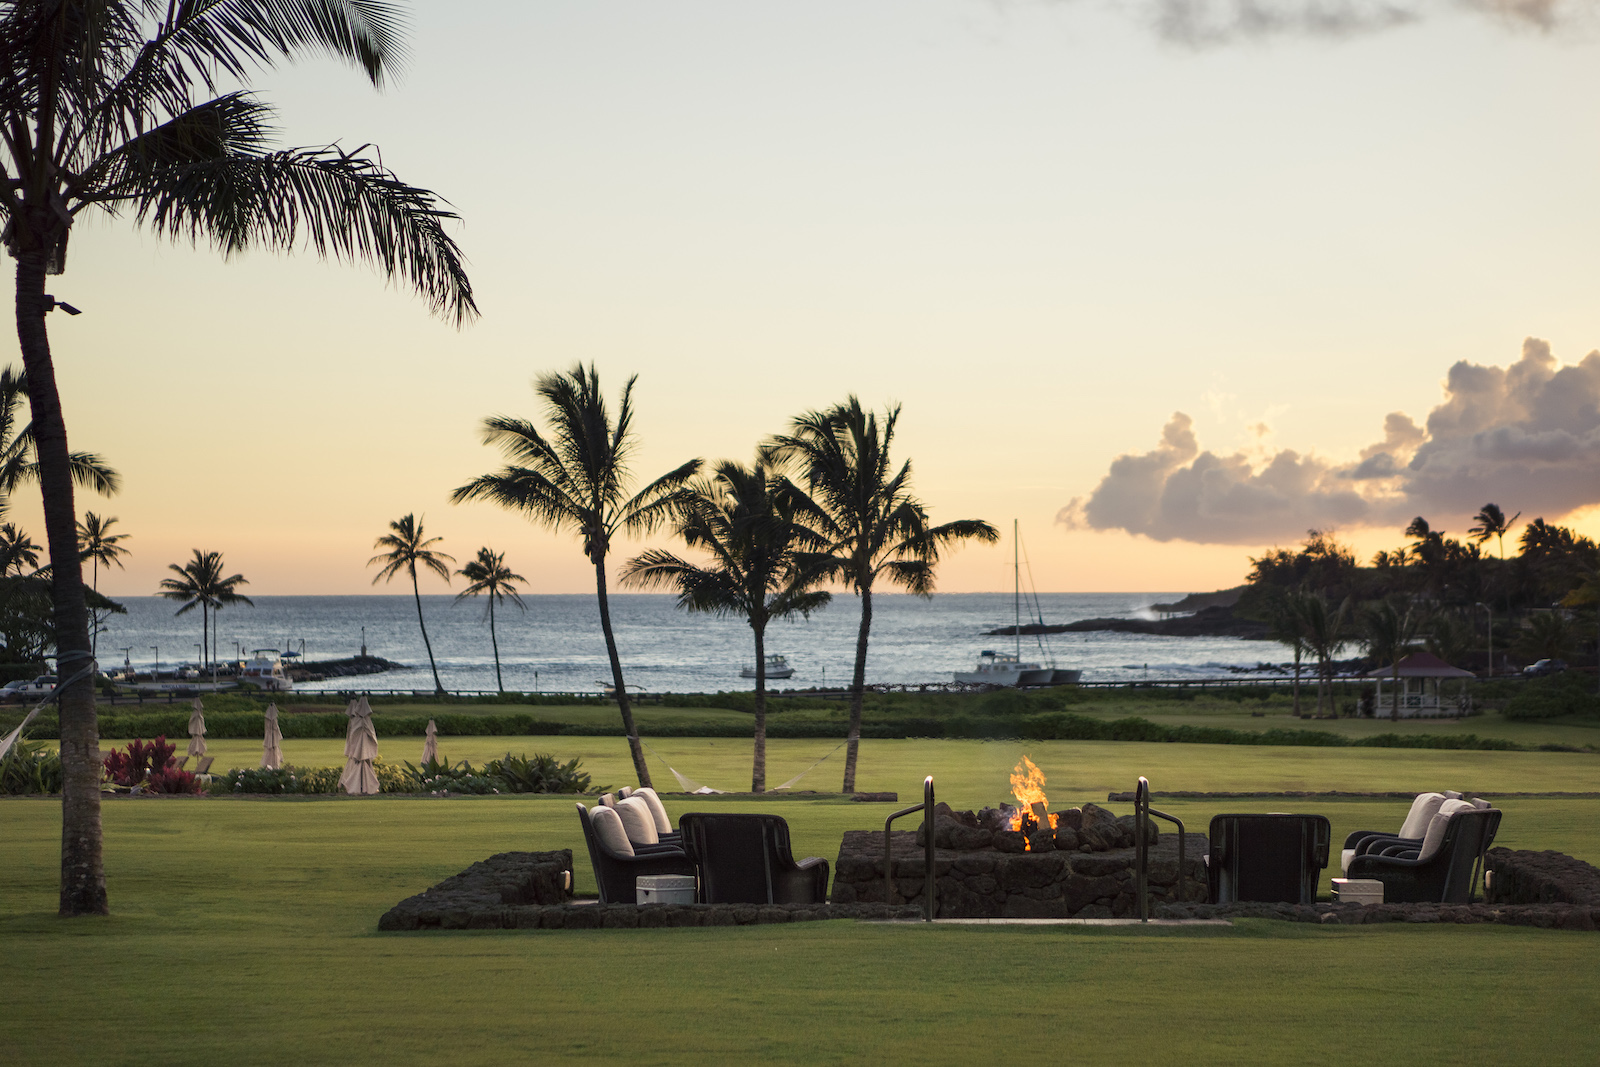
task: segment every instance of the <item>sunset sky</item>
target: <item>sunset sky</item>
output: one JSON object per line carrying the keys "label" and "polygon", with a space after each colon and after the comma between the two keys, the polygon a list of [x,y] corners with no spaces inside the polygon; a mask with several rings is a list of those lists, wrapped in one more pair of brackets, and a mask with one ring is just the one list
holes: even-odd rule
{"label": "sunset sky", "polygon": [[[116,499],[79,495],[79,509],[118,516],[134,556],[100,585],[114,595],[144,595],[193,548],[220,550],[254,595],[368,592],[372,543],[390,519],[415,511],[461,561],[489,543],[541,593],[592,589],[577,542],[485,505],[451,506],[448,491],[498,464],[476,427],[491,412],[538,417],[529,383],[536,374],[594,360],[612,392],[637,372],[638,475],[649,478],[693,456],[742,458],[796,413],[857,394],[869,405],[904,404],[898,447],[935,519],[1020,520],[1039,590],[1201,590],[1238,583],[1252,553],[1333,526],[1364,555],[1396,544],[1413,513],[1457,535],[1483,502],[1600,533],[1600,144],[1600,27],[1587,4],[1059,2],[1012,0],[601,0],[471,4],[418,2],[406,71],[382,94],[333,62],[311,61],[257,78],[291,145],[380,145],[385,164],[452,201],[484,317],[458,332],[367,269],[256,252],[233,261],[141,234],[127,219],[80,220],[56,295],[86,312],[49,321],[73,446],[101,452],[126,480]],[[1010,588],[1010,545],[960,551],[942,567],[940,588],[956,592]],[[21,490],[9,516],[43,540],[35,489]]]}

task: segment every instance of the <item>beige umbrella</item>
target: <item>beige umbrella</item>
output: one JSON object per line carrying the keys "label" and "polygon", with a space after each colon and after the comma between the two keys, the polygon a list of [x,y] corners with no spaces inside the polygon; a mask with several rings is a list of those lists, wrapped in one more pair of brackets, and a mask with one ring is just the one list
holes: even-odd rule
{"label": "beige umbrella", "polygon": [[270,703],[265,713],[265,730],[263,750],[260,766],[265,769],[276,769],[281,766],[283,759],[281,748],[282,735],[278,722],[278,711],[274,703]]}
{"label": "beige umbrella", "polygon": [[203,714],[203,706],[200,698],[196,697],[193,701],[193,708],[188,725],[190,740],[187,750],[187,755],[198,759],[204,756],[206,749],[204,738],[206,731]]}
{"label": "beige umbrella", "polygon": [[423,763],[426,764],[437,761],[438,757],[437,740],[437,729],[434,720],[429,719],[425,733],[425,741],[423,753]]}
{"label": "beige umbrella", "polygon": [[347,763],[339,783],[342,790],[349,795],[371,795],[380,792],[372,762],[378,754],[377,742],[370,706],[364,696],[352,703],[347,713],[350,719],[345,750]]}

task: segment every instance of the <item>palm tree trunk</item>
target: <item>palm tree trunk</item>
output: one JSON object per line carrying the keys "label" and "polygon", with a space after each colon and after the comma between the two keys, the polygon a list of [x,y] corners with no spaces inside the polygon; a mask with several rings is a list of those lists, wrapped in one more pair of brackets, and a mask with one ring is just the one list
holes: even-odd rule
{"label": "palm tree trunk", "polygon": [[[91,615],[90,624],[91,655],[97,655],[97,643],[100,626],[100,619],[97,611]],[[94,557],[92,568],[92,588],[97,595],[98,561],[98,557]]]}
{"label": "palm tree trunk", "polygon": [[595,560],[599,615],[612,671],[614,688],[640,788],[653,786],[632,712],[631,704],[625,685],[609,612],[604,555]]}
{"label": "palm tree trunk", "polygon": [[1297,648],[1294,655],[1294,672],[1292,689],[1293,695],[1293,713],[1295,717],[1300,717],[1301,711],[1300,681],[1302,652]]}
{"label": "palm tree trunk", "polygon": [[851,689],[850,717],[847,738],[846,756],[842,792],[854,793],[864,698],[864,674],[867,655],[872,611],[871,588],[861,588],[861,615]]}
{"label": "palm tree trunk", "polygon": [[766,725],[767,701],[765,689],[766,683],[766,668],[764,650],[764,627],[752,623],[756,661],[756,680],[752,784],[752,792],[761,793],[765,792],[766,760]]}
{"label": "palm tree trunk", "polygon": [[45,273],[43,252],[29,248],[18,259],[16,282],[16,315],[19,343],[28,377],[29,396],[52,573],[51,581],[58,669],[64,684],[57,690],[63,775],[61,883],[58,908],[62,916],[109,913],[103,863],[100,794],[101,762],[94,694],[94,677],[87,606],[82,586],[67,435],[53,368],[45,316],[51,306],[44,295]]}
{"label": "palm tree trunk", "polygon": [[497,642],[494,611],[494,595],[491,590],[488,607],[491,632],[491,642],[494,655],[497,684],[497,691],[503,693],[504,688]]}
{"label": "palm tree trunk", "polygon": [[202,599],[202,667],[207,661],[207,655],[209,648],[209,636],[210,632],[209,621],[209,613],[208,604]]}
{"label": "palm tree trunk", "polygon": [[443,693],[443,688],[439,676],[423,618],[415,566],[414,563],[410,568],[414,591],[414,599],[419,621],[419,625],[428,655],[437,693]]}
{"label": "palm tree trunk", "polygon": [[1392,675],[1392,697],[1391,720],[1397,722],[1399,717],[1400,694],[1399,661],[1399,652],[1396,650]]}

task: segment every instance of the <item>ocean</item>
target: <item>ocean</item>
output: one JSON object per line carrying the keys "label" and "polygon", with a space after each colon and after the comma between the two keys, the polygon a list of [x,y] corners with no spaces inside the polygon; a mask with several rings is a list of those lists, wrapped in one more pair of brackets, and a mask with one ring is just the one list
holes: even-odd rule
{"label": "ocean", "polygon": [[[405,690],[434,688],[411,596],[254,596],[254,607],[232,606],[220,612],[219,644],[224,659],[262,647],[303,654],[307,662],[355,656],[365,642],[369,654],[406,664],[406,669],[360,678],[363,688]],[[649,692],[718,692],[752,688],[738,673],[754,660],[752,634],[743,620],[683,612],[670,594],[621,594],[609,600],[627,683]],[[954,670],[972,670],[980,650],[1013,648],[1013,637],[982,637],[983,632],[1012,622],[1012,596],[1001,594],[876,595],[866,676],[869,683],[951,682]],[[504,685],[515,692],[595,692],[611,678],[593,595],[529,595],[525,612],[506,602],[495,609]],[[1023,637],[1023,658],[1084,670],[1084,681],[1227,677],[1233,669],[1283,662],[1285,649],[1276,643],[1225,638],[1179,638],[1105,632]],[[200,661],[201,620],[198,609],[177,617],[177,603],[157,597],[121,598],[129,614],[110,616],[99,639],[99,660],[108,669],[129,660],[137,668]],[[787,655],[797,673],[779,688],[843,687],[850,681],[859,616],[859,599],[847,593],[807,620],[770,624],[766,649]],[[495,690],[493,657],[483,603],[434,594],[422,597],[422,607],[442,683],[449,690]],[[1039,594],[1040,611],[1048,624],[1094,617],[1149,617],[1149,604],[1177,599],[1183,594]],[[298,684],[304,690],[351,688],[350,678]]]}

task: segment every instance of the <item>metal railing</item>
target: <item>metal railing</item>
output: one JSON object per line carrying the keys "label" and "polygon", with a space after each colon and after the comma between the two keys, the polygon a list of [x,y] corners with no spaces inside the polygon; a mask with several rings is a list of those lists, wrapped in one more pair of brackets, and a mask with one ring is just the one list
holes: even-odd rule
{"label": "metal railing", "polygon": [[1149,847],[1148,824],[1151,815],[1173,823],[1177,826],[1178,840],[1178,868],[1175,886],[1177,899],[1181,901],[1185,899],[1185,888],[1186,852],[1184,823],[1175,817],[1150,807],[1150,787],[1147,779],[1139,776],[1135,793],[1135,806],[1136,876],[1140,918],[1141,922],[1149,922],[1148,854]]}
{"label": "metal railing", "polygon": [[891,836],[891,824],[900,817],[921,811],[924,816],[925,840],[925,887],[923,897],[924,922],[932,922],[935,915],[935,863],[934,796],[933,780],[931,775],[925,778],[923,802],[894,812],[884,822],[884,864],[885,902],[893,905],[895,896]]}

